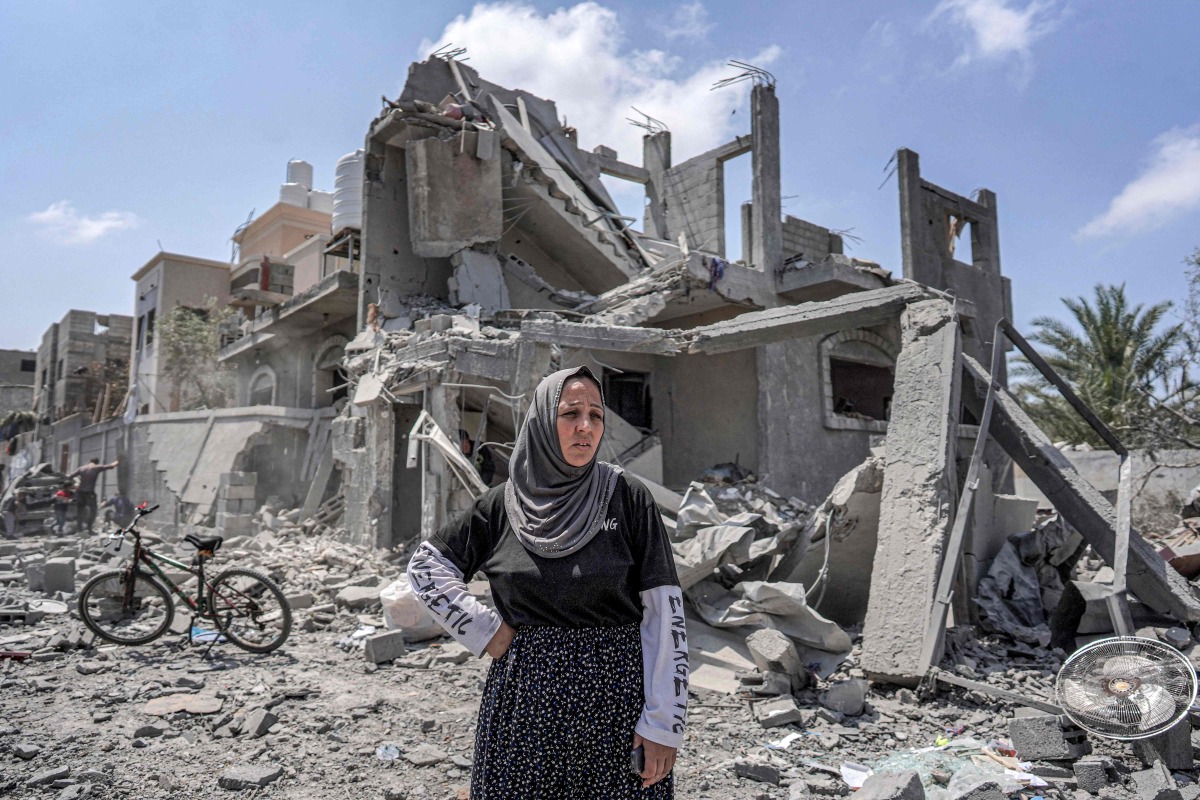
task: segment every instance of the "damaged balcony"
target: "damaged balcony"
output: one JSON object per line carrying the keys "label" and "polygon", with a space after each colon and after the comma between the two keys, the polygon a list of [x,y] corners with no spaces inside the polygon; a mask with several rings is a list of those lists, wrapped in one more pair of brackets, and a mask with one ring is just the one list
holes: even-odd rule
{"label": "damaged balcony", "polygon": [[272,292],[260,302],[255,299],[261,291],[252,285],[234,289],[231,293],[236,298],[232,305],[261,307],[256,317],[243,322],[229,331],[228,335],[236,338],[224,344],[219,352],[219,360],[224,361],[260,346],[275,349],[285,345],[290,336],[302,335],[354,317],[358,311],[359,275],[342,269],[326,276],[299,295],[282,295],[283,300],[279,301]]}

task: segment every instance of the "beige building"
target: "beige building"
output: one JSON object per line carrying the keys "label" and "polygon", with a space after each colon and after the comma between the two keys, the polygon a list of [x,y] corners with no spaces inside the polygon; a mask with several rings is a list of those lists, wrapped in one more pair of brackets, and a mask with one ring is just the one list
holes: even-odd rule
{"label": "beige building", "polygon": [[136,322],[130,363],[132,375],[136,378],[136,397],[139,413],[160,413],[180,410],[182,392],[165,377],[155,334],[158,321],[178,305],[201,312],[211,305],[222,307],[229,302],[230,265],[224,262],[160,251],[131,276],[136,284],[134,309]]}

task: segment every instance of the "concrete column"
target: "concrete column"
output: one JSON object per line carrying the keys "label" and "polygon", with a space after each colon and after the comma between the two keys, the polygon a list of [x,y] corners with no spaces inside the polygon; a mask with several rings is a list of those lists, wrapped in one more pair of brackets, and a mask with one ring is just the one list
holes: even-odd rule
{"label": "concrete column", "polygon": [[741,223],[742,253],[741,257],[744,263],[748,265],[754,263],[753,249],[754,245],[753,234],[753,203],[749,202],[744,202],[741,207]]}
{"label": "concrete column", "polygon": [[753,266],[763,271],[772,272],[782,267],[783,254],[780,161],[780,121],[778,100],[772,86],[756,85],[751,93],[752,151],[753,186],[752,191]]}
{"label": "concrete column", "polygon": [[[389,547],[396,543],[392,541],[393,515],[393,491],[395,447],[395,416],[390,402],[377,400],[368,406],[364,432],[365,458],[359,460],[362,467],[354,472],[355,487],[360,495],[366,494],[366,532],[348,531],[354,540],[367,546]],[[347,505],[353,504],[352,491],[347,487]]]}
{"label": "concrete column", "polygon": [[976,201],[988,210],[987,218],[971,225],[972,255],[974,266],[990,274],[1001,275],[1000,263],[996,193],[986,189],[981,189]]}
{"label": "concrete column", "polygon": [[903,147],[896,152],[897,173],[899,186],[902,264],[904,277],[938,287],[945,284],[933,279],[938,276],[929,274],[923,267],[921,256],[924,249],[922,244],[926,231],[921,226],[927,226],[928,222],[922,209],[922,192],[918,154]]}
{"label": "concrete column", "polygon": [[[426,538],[447,521],[447,500],[455,480],[452,476],[444,458],[434,447],[426,444],[424,451],[426,455],[424,493],[422,500],[422,538]],[[427,390],[424,407],[453,443],[457,441],[460,418],[457,404],[459,391],[436,383]]]}
{"label": "concrete column", "polygon": [[[901,315],[902,349],[897,359],[891,418],[888,427],[877,546],[863,636],[863,668],[871,678],[915,686],[928,669],[922,658],[942,559],[953,519],[957,493],[955,472],[958,416],[960,407],[960,331],[950,303],[939,299],[911,303]],[[934,647],[934,664],[941,659],[940,647]]]}
{"label": "concrete column", "polygon": [[644,229],[647,235],[656,238],[670,240],[679,233],[670,231],[667,227],[665,181],[666,172],[671,166],[671,135],[669,131],[663,131],[659,133],[643,136],[643,165],[649,174],[649,181],[645,186],[647,201],[644,217]]}

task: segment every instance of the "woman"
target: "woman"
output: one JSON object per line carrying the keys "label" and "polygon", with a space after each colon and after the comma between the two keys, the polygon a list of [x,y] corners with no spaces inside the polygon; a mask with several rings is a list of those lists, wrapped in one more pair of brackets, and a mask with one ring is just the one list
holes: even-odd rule
{"label": "woman", "polygon": [[[485,651],[493,657],[479,713],[471,795],[476,800],[508,798],[673,798],[672,768],[683,733],[687,699],[688,663],[681,594],[668,540],[651,494],[639,481],[595,457],[603,434],[605,409],[600,384],[586,367],[557,371],[539,383],[510,460],[510,480],[480,496],[471,509],[420,546],[409,563],[410,581],[431,613],[450,634],[479,657]],[[490,579],[496,611],[487,608],[467,592],[464,581],[479,571]],[[641,755],[645,766],[636,773],[630,762]]]}

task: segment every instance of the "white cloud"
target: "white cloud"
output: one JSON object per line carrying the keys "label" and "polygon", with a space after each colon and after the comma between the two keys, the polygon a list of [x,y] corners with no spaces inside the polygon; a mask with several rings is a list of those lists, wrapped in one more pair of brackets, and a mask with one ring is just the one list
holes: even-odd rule
{"label": "white cloud", "polygon": [[[559,111],[579,133],[581,146],[588,150],[600,143],[616,148],[623,160],[640,165],[643,131],[627,123],[633,106],[666,123],[672,130],[673,161],[678,163],[750,130],[748,115],[733,112],[745,107],[749,92],[745,83],[710,92],[713,82],[736,73],[720,56],[690,71],[680,69],[680,56],[661,50],[638,52],[628,48],[617,13],[592,1],[542,14],[520,1],[477,4],[470,12],[451,21],[436,40],[426,40],[419,46],[420,59],[447,43],[468,47],[469,62],[485,79],[510,88],[520,88],[555,101]],[[781,52],[773,45],[753,55],[724,54],[762,66],[769,66]]]}
{"label": "white cloud", "polygon": [[29,214],[25,220],[40,227],[42,235],[69,245],[89,244],[111,232],[136,227],[142,221],[132,212],[108,211],[95,215],[80,214],[68,200],[61,200],[52,204],[42,211]]}
{"label": "white cloud", "polygon": [[1057,20],[1053,14],[1054,3],[1034,0],[1023,8],[1010,7],[1007,0],[942,0],[929,17],[930,22],[944,15],[969,36],[955,64],[962,67],[974,61],[999,61],[1016,58],[1019,69],[1017,77],[1022,84],[1032,75],[1032,45],[1055,28]]}
{"label": "white cloud", "polygon": [[701,40],[716,26],[709,21],[707,9],[700,0],[676,7],[669,23],[663,26],[663,32],[668,40],[680,39],[691,40]]}
{"label": "white cloud", "polygon": [[1200,209],[1200,124],[1186,128],[1175,128],[1157,137],[1154,142],[1156,149],[1142,173],[1127,184],[1111,201],[1107,210],[1078,230],[1077,237],[1088,238],[1147,232],[1163,226],[1188,212]]}

